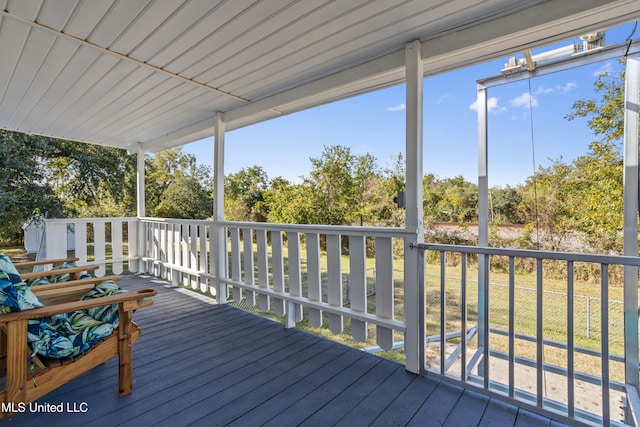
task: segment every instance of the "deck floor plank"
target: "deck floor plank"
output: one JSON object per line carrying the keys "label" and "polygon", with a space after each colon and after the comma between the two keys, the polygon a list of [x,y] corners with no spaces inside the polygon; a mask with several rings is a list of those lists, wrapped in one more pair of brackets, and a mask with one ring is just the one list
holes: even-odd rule
{"label": "deck floor plank", "polygon": [[295,329],[287,330],[283,325],[226,305],[216,305],[209,298],[184,289],[172,288],[165,282],[145,276],[131,275],[120,281],[123,287],[131,290],[152,287],[158,290],[153,306],[137,311],[133,317],[144,331],[134,349],[134,379],[133,394],[118,398],[117,357],[48,394],[37,403],[86,405],[87,412],[37,413],[25,412],[0,421],[0,426],[34,427],[122,425],[126,426],[165,425],[174,427],[183,425],[278,426],[302,425],[313,426],[339,425],[346,426],[376,425],[384,427],[398,425],[485,425],[510,426],[551,425],[548,419],[435,379],[406,372],[402,365]]}

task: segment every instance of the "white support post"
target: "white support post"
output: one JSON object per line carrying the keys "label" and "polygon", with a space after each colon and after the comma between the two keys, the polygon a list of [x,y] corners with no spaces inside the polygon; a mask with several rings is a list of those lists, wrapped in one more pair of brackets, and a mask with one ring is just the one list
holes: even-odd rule
{"label": "white support post", "polygon": [[213,211],[215,224],[213,228],[211,255],[213,257],[211,264],[215,266],[215,272],[216,280],[215,284],[216,290],[216,301],[221,304],[227,302],[227,285],[220,279],[226,279],[227,271],[227,249],[225,228],[220,224],[224,219],[224,145],[225,127],[222,117],[222,113],[217,113],[215,119],[214,164],[214,198]]}
{"label": "white support post", "polygon": [[[628,256],[638,256],[638,227],[639,155],[638,139],[639,131],[640,89],[640,55],[628,56],[626,61],[625,88],[624,132],[624,208],[623,255]],[[638,391],[640,382],[638,372],[639,355],[638,328],[638,267],[624,266],[624,275],[625,373],[626,384],[634,387]]]}
{"label": "white support post", "polygon": [[146,215],[145,175],[145,153],[143,143],[138,143],[137,158],[137,174],[136,178],[137,190],[136,196],[137,216],[137,220],[138,224],[137,229],[137,244],[133,246],[137,249],[137,253],[132,254],[132,256],[138,259],[137,271],[141,273],[146,272],[146,268],[142,259],[146,254],[147,243],[145,239],[146,235],[144,226],[141,220]]}
{"label": "white support post", "polygon": [[[416,242],[421,243],[424,239],[423,210],[423,107],[423,76],[422,49],[420,41],[412,41],[405,46],[406,100],[406,194],[405,227],[415,233]],[[420,276],[419,271],[425,266],[419,265],[418,251],[410,248],[410,242],[405,240],[404,250],[405,256],[404,282],[405,286],[404,295],[404,305],[406,328],[405,336],[406,370],[415,373],[420,373],[425,364],[420,355],[425,344],[425,336],[420,336],[420,311],[425,309],[424,303],[425,295],[420,293],[420,287],[418,281]]]}
{"label": "white support post", "polygon": [[[489,246],[488,235],[489,224],[488,219],[488,143],[487,88],[478,83],[477,92],[478,116],[478,246],[485,247]],[[478,255],[478,346],[485,349],[485,363],[488,358],[488,337],[487,333],[488,311],[488,268],[487,255]],[[480,371],[481,375],[485,375],[484,368],[485,364],[480,364]]]}

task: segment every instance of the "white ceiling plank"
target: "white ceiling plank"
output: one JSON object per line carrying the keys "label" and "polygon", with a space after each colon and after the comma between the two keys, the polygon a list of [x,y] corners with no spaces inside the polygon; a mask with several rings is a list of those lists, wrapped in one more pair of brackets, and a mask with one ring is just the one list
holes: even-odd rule
{"label": "white ceiling plank", "polygon": [[142,62],[148,62],[165,48],[170,45],[185,32],[206,16],[220,4],[221,0],[216,1],[206,0],[195,0],[183,3],[183,7],[177,10],[166,20],[161,23],[161,27],[147,38],[129,54]]}
{"label": "white ceiling plank", "polygon": [[55,41],[48,53],[43,58],[43,62],[37,74],[31,87],[25,91],[24,96],[19,105],[16,106],[14,114],[8,126],[24,129],[23,125],[30,115],[36,112],[43,98],[54,83],[57,78],[67,65],[78,49],[78,46],[64,39],[54,39]]}
{"label": "white ceiling plank", "polygon": [[[0,62],[0,103],[4,103],[4,97],[8,89],[18,64],[25,44],[30,33],[30,29],[20,25],[12,20],[3,18],[0,22],[0,52],[2,52],[2,59]],[[4,117],[0,116],[4,122]]]}
{"label": "white ceiling plank", "polygon": [[140,13],[148,7],[150,0],[127,0],[125,1],[118,1],[107,13],[97,26],[91,33],[87,40],[91,43],[109,48],[118,38],[136,19]]}
{"label": "white ceiling plank", "polygon": [[114,42],[111,47],[114,51],[129,55],[131,52],[148,38],[152,36],[165,21],[184,5],[184,0],[182,2],[175,0],[155,0],[150,3],[148,8],[142,14],[138,16],[133,25],[128,28],[119,39]]}
{"label": "white ceiling plank", "polygon": [[57,0],[54,2],[48,1],[44,2],[39,14],[36,21],[43,25],[54,29],[60,31],[64,28],[80,0]]}
{"label": "white ceiling plank", "polygon": [[83,93],[82,98],[74,102],[58,119],[60,123],[59,128],[64,129],[67,134],[73,131],[81,131],[88,127],[86,119],[90,117],[95,111],[95,104],[115,90],[121,82],[135,71],[135,67],[129,63],[120,61],[113,64],[101,78],[90,83],[90,87]]}
{"label": "white ceiling plank", "polygon": [[236,0],[232,2],[224,2],[220,4],[214,9],[172,42],[164,47],[162,51],[148,60],[148,62],[159,67],[165,68],[173,72],[180,72],[185,67],[180,60],[186,54],[195,52],[198,57],[206,56],[210,55],[210,46],[216,46],[211,43],[211,37],[215,35],[221,27],[233,24],[235,19],[254,4],[255,0]]}
{"label": "white ceiling plank", "polygon": [[[69,88],[61,97],[56,104],[54,109],[52,109],[42,121],[41,126],[46,127],[55,124],[55,129],[66,128],[64,120],[70,120],[72,116],[68,113],[91,88],[103,76],[113,67],[119,62],[114,58],[102,55],[103,56],[97,56],[96,60],[92,63],[78,79],[72,82],[67,82],[66,86]],[[66,134],[62,134],[60,138],[67,138]]]}
{"label": "white ceiling plank", "polygon": [[104,128],[109,127],[126,126],[125,123],[136,114],[142,114],[153,109],[148,107],[153,107],[160,94],[172,91],[182,83],[163,77],[153,74],[143,81],[142,84],[137,85],[134,91],[127,93],[125,97],[121,98],[119,104],[119,108],[107,116],[103,114],[103,119],[101,123],[94,128],[94,133],[102,133]]}
{"label": "white ceiling plank", "polygon": [[80,1],[63,29],[63,32],[79,39],[86,40],[103,18],[105,13],[112,7],[115,0],[101,0],[97,1]]}
{"label": "white ceiling plank", "polygon": [[[169,68],[182,74],[198,80],[198,75],[210,67],[212,57],[221,61],[238,52],[238,48],[243,48],[260,39],[266,33],[274,32],[278,27],[270,18],[284,15],[284,10],[293,4],[303,4],[308,6],[307,3],[297,3],[293,0],[284,0],[279,2],[266,2],[262,1],[256,2],[232,19],[226,19],[224,25],[220,26],[217,30],[212,32],[197,45],[194,45],[192,49],[187,50],[169,64]],[[236,48],[227,54],[224,48],[235,42]],[[248,40],[256,33],[260,34],[252,40]]]}
{"label": "white ceiling plank", "polygon": [[58,113],[58,107],[62,99],[74,84],[97,59],[99,55],[93,51],[79,47],[65,65],[63,71],[56,76],[54,80],[29,116],[29,131],[37,133],[46,133],[45,124],[54,121],[47,118]]}
{"label": "white ceiling plank", "polygon": [[[431,22],[436,22],[444,16],[450,16],[455,13],[458,7],[450,3],[439,3],[434,7],[429,6],[420,11],[415,11],[410,19],[398,20],[397,15],[406,15],[407,3],[381,11],[371,11],[371,15],[359,16],[362,20],[357,24],[347,26],[338,21],[338,27],[342,29],[304,48],[306,54],[297,56],[301,61],[297,63],[274,62],[259,69],[263,76],[258,87],[254,76],[246,75],[233,82],[222,86],[246,94],[251,100],[265,97],[264,88],[289,89],[291,84],[288,75],[294,76],[311,69],[315,73],[307,79],[312,79],[328,75],[341,64],[352,62],[357,63],[389,50],[394,46],[402,45],[424,33]],[[255,92],[260,89],[264,92]]]}
{"label": "white ceiling plank", "polygon": [[[318,8],[307,14],[292,21],[290,25],[275,33],[271,34],[262,40],[243,49],[237,54],[222,62],[217,63],[206,73],[201,78],[205,81],[214,81],[218,84],[223,85],[233,80],[233,75],[239,71],[243,74],[250,70],[258,70],[272,62],[283,58],[287,58],[303,49],[310,43],[323,36],[322,24],[332,23],[337,18],[361,5],[365,0],[336,0],[328,5]],[[379,7],[385,7],[390,1],[394,3],[401,0],[389,0]]]}
{"label": "white ceiling plank", "polygon": [[35,77],[42,64],[44,58],[55,40],[52,36],[39,32],[31,31],[24,45],[22,54],[13,73],[9,86],[5,92],[0,107],[0,116],[9,118],[9,123],[15,112],[15,110],[22,100],[32,84]]}
{"label": "white ceiling plank", "polygon": [[128,105],[127,99],[132,100],[136,99],[136,94],[144,87],[145,83],[152,75],[151,71],[139,67],[132,70],[131,73],[123,77],[122,81],[115,85],[104,94],[96,98],[90,107],[74,121],[69,124],[71,128],[81,127],[86,128],[89,135],[92,135],[92,131],[100,126],[104,123],[105,117],[110,117],[121,110],[124,106]]}
{"label": "white ceiling plank", "polygon": [[42,0],[35,1],[13,0],[9,0],[6,5],[5,9],[11,13],[14,13],[23,17],[29,20],[35,20],[42,6],[43,2]]}

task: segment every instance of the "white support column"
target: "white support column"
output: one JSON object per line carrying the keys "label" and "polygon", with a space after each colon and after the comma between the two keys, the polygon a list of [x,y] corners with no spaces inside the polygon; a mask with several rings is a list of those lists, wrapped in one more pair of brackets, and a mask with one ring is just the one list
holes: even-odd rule
{"label": "white support column", "polygon": [[[478,246],[485,247],[489,246],[488,235],[489,226],[488,219],[488,156],[487,89],[484,85],[478,84],[477,91],[478,119]],[[478,255],[478,346],[484,348],[485,363],[488,359],[488,307],[488,268],[487,255]],[[484,367],[488,366],[483,363],[479,366],[481,375],[486,373]]]}
{"label": "white support column", "polygon": [[215,119],[214,164],[214,200],[213,211],[215,224],[211,244],[212,245],[211,252],[212,260],[211,264],[215,266],[216,286],[216,301],[221,304],[227,302],[227,285],[219,279],[226,279],[227,271],[227,251],[225,227],[217,224],[224,220],[224,147],[225,125],[222,118],[222,113],[217,113]]}
{"label": "white support column", "polygon": [[[424,241],[423,206],[423,80],[424,73],[423,69],[421,41],[414,41],[407,44],[405,48],[406,102],[406,194],[405,227],[416,233],[415,240],[420,243]],[[420,373],[425,363],[420,354],[424,354],[425,336],[421,336],[419,322],[422,317],[419,310],[424,310],[424,301],[425,295],[421,293],[419,284],[420,270],[425,267],[419,264],[418,251],[410,248],[410,242],[405,240],[404,305],[406,327],[405,338],[406,370],[415,373]]]}
{"label": "white support column", "polygon": [[147,246],[145,228],[140,219],[146,216],[145,173],[145,153],[143,143],[138,143],[137,158],[137,172],[136,181],[137,189],[136,198],[137,216],[138,220],[137,229],[137,244],[133,246],[137,249],[137,253],[132,256],[138,259],[137,271],[141,273],[147,272],[146,271],[145,263],[142,261],[142,257],[146,256],[146,250]]}
{"label": "white support column", "polygon": [[[628,256],[638,256],[638,231],[639,151],[638,143],[639,127],[640,89],[640,54],[627,57],[626,66],[625,92],[624,129],[624,208],[623,255]],[[638,267],[624,266],[624,313],[625,335],[625,373],[626,383],[638,389],[640,380],[638,374],[639,345],[638,340]]]}

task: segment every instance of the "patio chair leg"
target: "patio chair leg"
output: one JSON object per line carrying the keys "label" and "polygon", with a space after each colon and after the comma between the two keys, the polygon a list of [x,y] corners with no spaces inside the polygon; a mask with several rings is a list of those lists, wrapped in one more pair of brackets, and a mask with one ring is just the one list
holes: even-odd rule
{"label": "patio chair leg", "polygon": [[[25,384],[27,380],[27,331],[27,320],[20,320],[7,323],[7,368],[5,402],[9,408],[14,408],[20,404],[24,404],[26,399]],[[2,412],[2,416],[7,416],[11,414]]]}
{"label": "patio chair leg", "polygon": [[124,310],[121,304],[119,310],[119,344],[119,395],[122,396],[132,393],[132,379],[133,375],[132,368],[132,342],[131,338],[132,330],[132,312]]}

